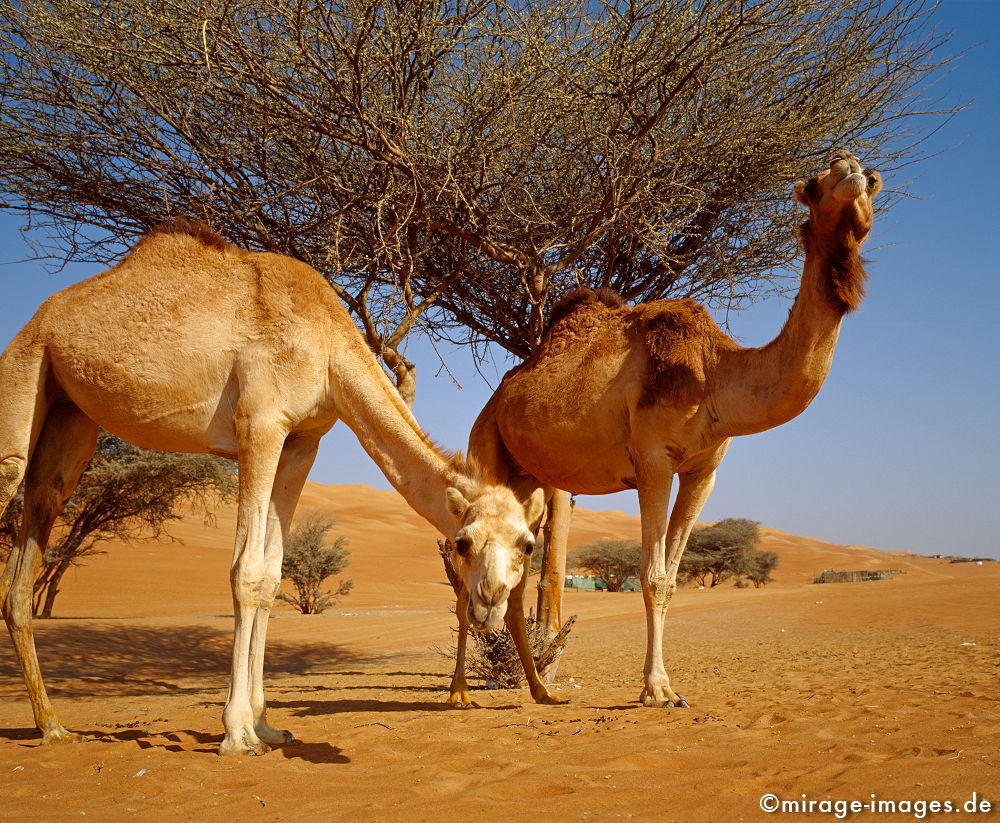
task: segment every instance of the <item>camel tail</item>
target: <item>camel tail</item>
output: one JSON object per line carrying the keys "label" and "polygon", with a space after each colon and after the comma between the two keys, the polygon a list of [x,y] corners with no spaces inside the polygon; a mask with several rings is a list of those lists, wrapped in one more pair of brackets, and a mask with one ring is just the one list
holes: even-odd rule
{"label": "camel tail", "polygon": [[15,495],[23,479],[48,406],[46,387],[47,364],[44,348],[35,344],[28,327],[20,332],[0,356],[0,516]]}

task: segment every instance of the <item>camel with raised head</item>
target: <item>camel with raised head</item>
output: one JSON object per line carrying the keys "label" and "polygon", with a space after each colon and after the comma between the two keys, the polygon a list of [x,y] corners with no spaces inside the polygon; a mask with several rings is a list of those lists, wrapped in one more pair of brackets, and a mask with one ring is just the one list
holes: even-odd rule
{"label": "camel with raised head", "polygon": [[[664,620],[687,539],[713,486],[716,471],[733,436],[756,433],[781,425],[805,411],[828,375],[843,316],[860,305],[866,279],[859,251],[873,224],[872,200],[883,184],[878,173],[863,169],[855,157],[843,151],[825,172],[794,187],[795,196],[811,213],[800,230],[806,257],[800,290],[784,326],[774,341],[760,348],[743,348],[724,334],[702,306],[690,300],[663,300],[627,307],[614,293],[577,289],[554,308],[547,334],[530,359],[507,374],[473,426],[469,449],[491,479],[525,491],[543,486],[584,494],[605,494],[633,488],[638,491],[642,531],[641,581],[646,613],[647,645],[641,702],[646,705],[688,705],[671,686],[662,653]],[[537,680],[523,629],[523,606],[512,601],[507,620],[513,631],[531,684]],[[464,671],[456,670],[449,701],[456,705],[469,705]],[[472,608],[460,612],[462,631],[483,626],[480,614]],[[478,543],[473,542],[458,552],[457,567],[477,562]],[[673,476],[680,482],[673,510],[668,512]],[[545,695],[533,684],[532,695],[546,703]]]}
{"label": "camel with raised head", "polygon": [[39,668],[31,627],[32,584],[51,529],[93,453],[98,425],[139,446],[168,451],[212,453],[239,460],[239,501],[235,550],[230,576],[236,618],[230,690],[224,711],[223,754],[259,754],[292,737],[267,723],[263,681],[264,646],[269,613],[280,582],[283,541],[320,440],[338,419],[343,420],[407,502],[445,535],[473,534],[481,550],[462,566],[464,584],[477,593],[477,625],[500,625],[508,592],[519,583],[524,553],[543,507],[540,492],[523,504],[505,486],[484,482],[465,464],[439,452],[424,434],[327,283],[313,268],[286,256],[238,250],[202,226],[181,219],[148,233],[114,268],[50,297],[0,357],[0,512],[25,480],[24,525],[0,581],[0,604],[24,675],[37,726],[46,743],[81,739],[63,728],[49,702]]}

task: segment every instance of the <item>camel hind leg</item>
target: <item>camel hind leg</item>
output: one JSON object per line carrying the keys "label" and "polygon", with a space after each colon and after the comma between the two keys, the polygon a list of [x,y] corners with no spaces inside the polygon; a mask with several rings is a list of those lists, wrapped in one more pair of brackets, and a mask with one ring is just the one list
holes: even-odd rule
{"label": "camel hind leg", "polygon": [[[20,333],[0,356],[0,516],[15,495],[23,479],[31,454],[49,405],[49,399],[46,392],[47,368],[44,352],[27,340],[27,330]],[[9,564],[0,580],[0,602],[6,600],[12,580],[12,571]]]}
{"label": "camel hind leg", "polygon": [[[22,330],[0,356],[0,516],[4,512],[16,493],[23,479],[43,421],[50,404],[45,388],[47,378],[44,352],[32,343],[30,331]],[[31,574],[31,559],[22,550],[20,540],[16,540],[0,579],[0,610],[13,637],[11,618],[18,595],[13,591],[16,579]]]}
{"label": "camel hind leg", "polygon": [[26,472],[24,514],[19,537],[9,559],[4,578],[6,587],[2,604],[3,613],[27,687],[36,725],[43,735],[43,743],[77,742],[81,736],[69,733],[60,723],[47,696],[37,657],[31,624],[32,616],[33,584],[54,523],[74,490],[93,453],[98,427],[69,401],[58,401],[50,407]]}

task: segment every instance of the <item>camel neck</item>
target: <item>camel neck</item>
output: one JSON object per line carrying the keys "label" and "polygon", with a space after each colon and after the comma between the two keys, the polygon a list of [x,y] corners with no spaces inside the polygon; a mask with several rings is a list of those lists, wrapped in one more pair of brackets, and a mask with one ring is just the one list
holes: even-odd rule
{"label": "camel neck", "polygon": [[791,420],[805,410],[819,391],[830,370],[843,316],[860,303],[865,275],[861,263],[858,244],[850,238],[845,242],[835,243],[815,234],[807,221],[802,231],[806,254],[800,289],[785,324],[776,338],[761,348],[738,349],[721,353],[717,386],[722,397],[716,414],[726,435],[741,435],[767,430]]}
{"label": "camel neck", "polygon": [[338,417],[355,433],[364,449],[410,506],[446,536],[452,536],[457,523],[446,506],[446,489],[455,487],[467,498],[474,497],[476,482],[458,471],[427,437],[387,376],[361,342],[351,344],[338,351],[331,365],[331,386]]}

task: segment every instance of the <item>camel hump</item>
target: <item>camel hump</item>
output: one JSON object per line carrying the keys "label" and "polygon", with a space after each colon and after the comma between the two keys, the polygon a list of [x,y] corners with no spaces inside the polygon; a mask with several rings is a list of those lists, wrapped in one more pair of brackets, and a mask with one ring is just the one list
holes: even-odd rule
{"label": "camel hump", "polygon": [[178,217],[157,224],[138,241],[137,246],[161,236],[174,235],[188,236],[207,248],[219,251],[224,251],[237,248],[224,239],[221,235],[204,223],[183,217]]}
{"label": "camel hump", "polygon": [[547,330],[585,304],[602,305],[608,308],[615,309],[625,306],[625,301],[617,292],[608,287],[601,287],[595,290],[585,286],[579,286],[570,290],[557,300],[550,313]]}
{"label": "camel hump", "polygon": [[640,305],[640,327],[651,365],[642,405],[652,404],[656,398],[667,396],[682,402],[691,402],[699,395],[704,385],[705,374],[716,362],[720,348],[726,347],[729,341],[705,308],[692,299],[655,301]]}

